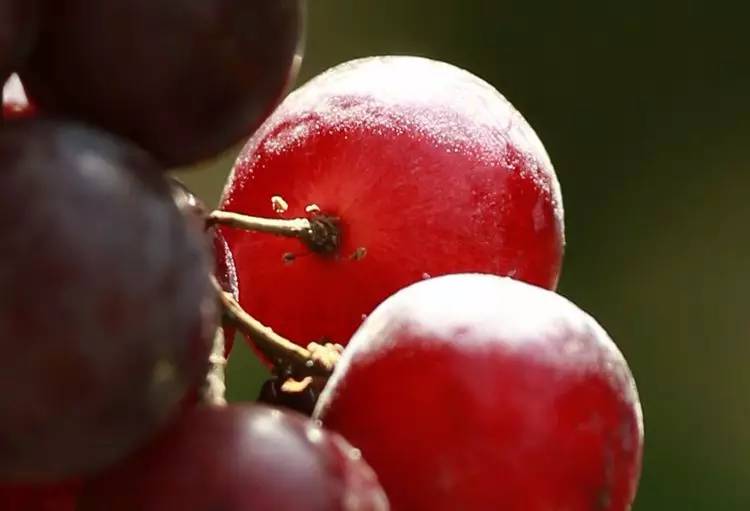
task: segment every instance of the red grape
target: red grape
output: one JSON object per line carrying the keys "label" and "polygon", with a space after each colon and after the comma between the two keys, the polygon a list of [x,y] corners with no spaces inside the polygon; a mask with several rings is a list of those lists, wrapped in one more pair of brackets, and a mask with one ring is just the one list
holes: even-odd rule
{"label": "red grape", "polygon": [[76,511],[76,504],[81,485],[78,481],[45,485],[6,485],[0,484],[0,508],[4,511]]}
{"label": "red grape", "polygon": [[163,423],[205,371],[216,318],[216,301],[208,277],[211,267],[205,242],[188,229],[169,194],[169,188],[149,155],[115,138],[82,126],[44,120],[14,122],[0,128],[0,287],[0,348],[6,354],[0,366],[0,478],[6,479],[50,480],[95,470],[116,461],[144,442]]}
{"label": "red grape", "polygon": [[625,511],[631,507],[640,473],[643,433],[641,410],[634,381],[623,357],[603,329],[589,316],[555,293],[505,278],[486,275],[450,275],[415,284],[393,295],[372,313],[355,335],[319,401],[314,416],[358,446],[378,474],[395,511],[454,511],[458,509],[518,511]]}
{"label": "red grape", "polygon": [[375,475],[355,450],[340,437],[322,430],[300,416],[261,406],[234,406],[225,408],[197,407],[191,411],[157,441],[134,457],[92,480],[84,490],[79,511],[162,511],[166,510],[221,511],[386,511],[389,506]]}
{"label": "red grape", "polygon": [[280,196],[288,203],[287,218],[306,216],[307,205],[318,205],[322,214],[340,219],[341,245],[334,254],[312,253],[300,240],[222,228],[236,262],[242,306],[261,321],[303,345],[322,338],[344,344],[374,307],[397,289],[433,275],[473,271],[505,275],[554,289],[560,272],[564,241],[562,202],[558,182],[544,147],[523,117],[494,88],[469,73],[447,64],[413,57],[383,57],[355,61],[336,67],[290,95],[250,140],[238,160],[224,194],[220,209],[260,216],[273,216],[272,196]]}
{"label": "red grape", "polygon": [[92,122],[135,141],[154,154],[166,165],[188,164],[214,155],[247,136],[259,125],[277,103],[296,73],[303,22],[303,0],[103,0],[46,1],[39,42],[22,74],[32,97],[44,111],[60,112]]}

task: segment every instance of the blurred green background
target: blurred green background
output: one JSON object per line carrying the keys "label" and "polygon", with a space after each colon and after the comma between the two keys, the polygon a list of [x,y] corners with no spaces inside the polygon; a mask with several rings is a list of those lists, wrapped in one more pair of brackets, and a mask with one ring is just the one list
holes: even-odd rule
{"label": "blurred green background", "polygon": [[[380,54],[413,54],[445,60],[466,68],[491,82],[517,106],[541,136],[555,164],[563,187],[567,217],[568,251],[560,291],[601,320],[627,356],[639,384],[646,421],[646,446],[643,477],[635,511],[750,510],[750,372],[744,370],[750,359],[750,315],[744,294],[750,285],[750,203],[746,198],[750,185],[750,37],[747,26],[750,3],[711,1],[545,2],[524,0],[316,0],[311,1],[307,53],[299,84],[332,65],[356,57]],[[245,348],[235,351],[229,372],[230,398],[253,398],[262,374]],[[186,174],[186,181],[209,201],[216,201],[234,156],[230,154],[206,172]]]}

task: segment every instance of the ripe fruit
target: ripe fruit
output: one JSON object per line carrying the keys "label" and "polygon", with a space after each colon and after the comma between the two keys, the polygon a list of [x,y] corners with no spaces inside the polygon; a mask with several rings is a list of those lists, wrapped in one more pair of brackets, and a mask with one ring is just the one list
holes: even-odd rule
{"label": "ripe fruit", "polygon": [[3,83],[27,55],[36,37],[38,17],[38,0],[0,0],[0,83]]}
{"label": "ripe fruit", "polygon": [[170,0],[47,1],[39,42],[22,74],[31,96],[43,110],[81,118],[133,140],[154,154],[166,165],[188,164],[214,155],[249,135],[271,111],[296,73],[303,22],[302,0],[193,0],[177,2]]}
{"label": "ripe fruit", "polygon": [[63,483],[58,483],[47,485],[0,485],[0,509],[7,511],[76,511],[76,504],[81,485],[79,481]]}
{"label": "ripe fruit", "polygon": [[624,511],[630,508],[639,478],[643,436],[641,410],[634,382],[623,356],[601,327],[573,304],[553,293],[509,279],[485,275],[452,275],[418,283],[395,294],[376,309],[355,335],[315,409],[315,417],[359,447],[378,474],[395,511],[487,510],[520,511]]}
{"label": "ripe fruit", "polygon": [[324,337],[343,344],[375,306],[396,290],[427,277],[450,273],[476,271],[509,276],[548,288],[556,287],[563,253],[563,217],[560,190],[551,163],[539,139],[521,115],[491,85],[452,65],[412,57],[385,57],[359,60],[336,67],[290,95],[246,145],[232,173],[220,207],[224,210],[266,217],[275,215],[271,197],[280,196],[289,204],[283,218],[310,216],[308,206],[317,205],[323,215],[339,218],[341,245],[333,254],[312,253],[300,240],[222,228],[237,265],[241,305],[256,318],[302,345]]}
{"label": "ripe fruit", "polygon": [[42,120],[14,122],[0,128],[0,290],[0,348],[6,355],[0,365],[0,479],[50,480],[95,470],[116,461],[142,443],[171,415],[186,392],[204,374],[215,322],[215,297],[207,277],[211,268],[205,244],[185,226],[158,168],[147,154],[119,140],[78,125]]}
{"label": "ripe fruit", "polygon": [[260,406],[233,406],[223,408],[199,407],[192,410],[158,440],[136,456],[92,480],[84,491],[79,511],[155,511],[188,509],[192,511],[267,511],[387,511],[387,501],[372,471],[360,457],[358,452],[337,435],[325,432],[300,416]]}

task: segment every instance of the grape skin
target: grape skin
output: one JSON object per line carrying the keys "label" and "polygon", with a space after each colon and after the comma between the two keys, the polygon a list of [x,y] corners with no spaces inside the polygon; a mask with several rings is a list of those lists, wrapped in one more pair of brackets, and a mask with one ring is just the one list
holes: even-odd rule
{"label": "grape skin", "polygon": [[46,1],[39,41],[28,63],[20,73],[32,99],[45,111],[77,117],[134,140],[168,166],[186,165],[216,155],[252,132],[272,110],[296,74],[303,23],[302,0],[97,0]]}
{"label": "grape skin", "polygon": [[47,485],[12,485],[0,484],[0,509],[7,511],[76,511],[76,502],[82,486],[81,481],[71,481],[59,482]]}
{"label": "grape skin", "polygon": [[121,141],[79,125],[45,120],[15,122],[0,128],[0,331],[0,346],[5,356],[0,366],[0,478],[14,480],[50,480],[93,471],[114,462],[144,442],[166,420],[205,371],[217,310],[208,279],[211,266],[205,243],[186,226],[155,163],[147,154]]}
{"label": "grape skin", "polygon": [[595,320],[557,294],[507,278],[474,274],[444,276],[416,283],[391,296],[374,311],[355,334],[319,400],[313,417],[357,445],[377,472],[395,511],[454,511],[461,508],[476,511],[630,511],[640,475],[644,433],[641,407],[633,376],[617,347]]}
{"label": "grape skin", "polygon": [[190,411],[159,439],[142,452],[91,481],[84,490],[79,511],[157,511],[186,509],[199,511],[388,511],[387,500],[375,475],[356,450],[338,435],[324,431],[299,415],[261,406],[236,405],[227,407],[200,406]]}
{"label": "grape skin", "polygon": [[[386,56],[354,60],[332,68],[291,93],[248,142],[238,158],[224,190],[219,209],[259,216],[277,216],[271,199],[278,194],[288,203],[284,218],[309,217],[308,207],[315,205],[321,213],[338,219],[341,243],[334,253],[315,253],[299,240],[226,228],[221,229],[236,262],[241,304],[254,317],[301,345],[323,338],[344,345],[374,307],[400,288],[432,276],[475,271],[507,276],[550,289],[556,288],[562,265],[565,237],[562,192],[545,147],[527,121],[494,87],[468,72],[446,63],[416,57]],[[290,263],[284,255],[297,255]]]}

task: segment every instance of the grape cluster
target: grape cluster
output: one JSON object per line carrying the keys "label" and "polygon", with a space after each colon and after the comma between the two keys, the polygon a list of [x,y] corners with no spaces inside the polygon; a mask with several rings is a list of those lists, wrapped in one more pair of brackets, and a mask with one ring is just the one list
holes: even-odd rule
{"label": "grape cluster", "polygon": [[[11,511],[261,511],[490,511],[628,511],[636,494],[643,446],[643,421],[634,379],[622,354],[597,321],[556,293],[565,244],[562,197],[555,171],[541,141],[520,113],[492,86],[455,66],[415,57],[372,57],[336,66],[281,100],[296,73],[301,55],[304,9],[302,0],[65,0],[0,0],[0,79],[6,80],[0,138],[0,344],[5,354],[0,369],[0,509]],[[249,136],[214,212],[166,169],[212,157]],[[238,331],[273,372],[255,403],[225,404],[223,370]]]}

